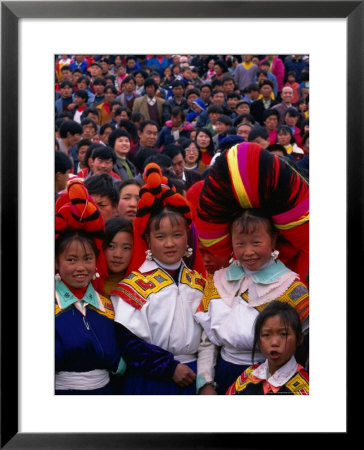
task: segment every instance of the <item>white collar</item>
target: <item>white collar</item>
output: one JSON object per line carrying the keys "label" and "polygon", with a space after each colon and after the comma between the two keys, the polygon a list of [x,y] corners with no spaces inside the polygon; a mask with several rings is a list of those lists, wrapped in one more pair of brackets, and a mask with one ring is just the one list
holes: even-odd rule
{"label": "white collar", "polygon": [[[156,261],[154,260],[148,261],[150,260],[145,260],[143,264],[139,267],[138,271],[142,273],[146,273],[157,269],[161,269],[165,271],[169,269],[161,265],[158,265]],[[182,267],[186,267],[184,262],[182,259],[181,262]]]}
{"label": "white collar", "polygon": [[298,364],[296,361],[293,355],[290,360],[279,369],[270,377],[269,370],[268,360],[266,359],[258,368],[254,370],[252,374],[258,378],[262,380],[267,380],[271,385],[275,387],[279,387],[283,385],[296,373],[298,368]]}
{"label": "white collar", "polygon": [[156,102],[156,97],[153,97],[151,100],[147,95],[147,102],[150,106],[154,106],[154,105]]}

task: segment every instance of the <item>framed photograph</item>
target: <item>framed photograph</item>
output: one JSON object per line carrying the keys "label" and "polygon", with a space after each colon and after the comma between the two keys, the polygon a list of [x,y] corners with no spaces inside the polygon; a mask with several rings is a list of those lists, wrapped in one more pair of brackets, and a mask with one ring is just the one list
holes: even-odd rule
{"label": "framed photograph", "polygon": [[[254,448],[279,436],[281,443],[291,442],[290,434],[335,433],[338,440],[348,437],[346,368],[347,356],[347,301],[354,293],[362,264],[353,261],[362,254],[363,216],[362,149],[364,144],[362,107],[364,68],[362,64],[364,7],[362,1],[181,1],[1,2],[1,342],[1,448],[150,448]],[[54,366],[54,339],[52,302],[54,273],[53,235],[54,59],[54,54],[143,54],[204,54],[213,52],[220,54],[268,53],[290,54],[296,52],[310,55],[310,119],[312,123],[311,146],[318,151],[311,164],[310,286],[312,329],[310,363],[312,382],[309,399],[298,405],[296,396],[288,406],[279,399],[268,406],[255,398],[250,398],[241,405],[223,398],[183,400],[114,397],[106,403],[105,399],[59,397],[55,401],[53,380]],[[330,371],[334,368],[340,371],[340,382]],[[268,420],[262,420],[259,415],[263,411]]]}

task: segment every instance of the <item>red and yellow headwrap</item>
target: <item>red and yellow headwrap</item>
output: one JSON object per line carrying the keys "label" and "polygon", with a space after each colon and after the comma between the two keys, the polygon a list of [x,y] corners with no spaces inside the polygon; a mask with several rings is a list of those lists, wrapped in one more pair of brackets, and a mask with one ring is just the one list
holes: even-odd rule
{"label": "red and yellow headwrap", "polygon": [[66,191],[57,199],[55,207],[55,235],[56,240],[62,232],[68,230],[81,230],[90,234],[99,252],[97,259],[97,270],[101,277],[92,283],[97,290],[99,286],[101,280],[102,282],[107,274],[107,269],[106,260],[102,249],[103,235],[105,228],[104,220],[98,208],[84,185],[83,180],[79,178],[72,178],[67,184]]}
{"label": "red and yellow headwrap", "polygon": [[171,207],[185,218],[189,227],[191,226],[192,218],[191,211],[188,203],[182,194],[177,193],[175,187],[169,184],[168,178],[162,174],[160,166],[155,163],[151,163],[146,166],[143,174],[143,178],[146,183],[141,189],[139,193],[140,197],[136,216],[133,223],[134,227],[134,243],[132,259],[128,269],[128,273],[133,270],[137,270],[141,266],[145,259],[145,251],[148,249],[144,237],[150,219],[167,207]]}
{"label": "red and yellow headwrap", "polygon": [[229,230],[230,223],[241,214],[244,209],[255,208],[262,208],[268,216],[272,217],[275,226],[288,243],[280,248],[280,258],[293,270],[300,274],[301,281],[305,282],[309,261],[309,189],[308,184],[304,178],[290,166],[277,156],[271,154],[256,143],[243,142],[232,147],[215,161],[209,172],[200,195],[195,222],[199,238],[204,245],[220,255],[228,255],[232,252]]}

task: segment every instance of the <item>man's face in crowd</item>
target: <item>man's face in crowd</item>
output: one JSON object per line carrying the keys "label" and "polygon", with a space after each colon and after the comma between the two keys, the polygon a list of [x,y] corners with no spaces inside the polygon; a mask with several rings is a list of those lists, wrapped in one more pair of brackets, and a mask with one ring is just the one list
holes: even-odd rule
{"label": "man's face in crowd", "polygon": [[90,69],[91,76],[95,78],[97,77],[101,77],[102,75],[102,68],[97,65],[92,65]]}
{"label": "man's face in crowd", "polygon": [[185,161],[182,154],[180,152],[179,154],[175,156],[172,160],[172,166],[173,170],[177,177],[177,178],[182,179],[185,166]]}
{"label": "man's face in crowd", "polygon": [[213,103],[219,106],[222,106],[224,102],[224,94],[222,92],[218,92],[213,95],[212,100]]}
{"label": "man's face in crowd", "polygon": [[72,87],[71,87],[67,85],[62,88],[60,88],[61,97],[64,98],[68,98],[72,96]]}
{"label": "man's face in crowd", "polygon": [[285,103],[290,104],[292,100],[293,95],[293,91],[292,88],[288,87],[284,87],[281,92],[282,102]]}
{"label": "man's face in crowd", "polygon": [[156,126],[151,124],[147,124],[144,128],[142,132],[138,131],[138,133],[140,140],[140,145],[143,147],[148,147],[152,148],[156,146],[158,134],[158,130]]}

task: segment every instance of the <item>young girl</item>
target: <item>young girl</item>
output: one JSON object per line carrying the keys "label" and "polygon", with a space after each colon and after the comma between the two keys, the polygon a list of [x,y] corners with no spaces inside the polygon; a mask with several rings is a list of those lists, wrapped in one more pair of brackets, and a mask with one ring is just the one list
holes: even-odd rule
{"label": "young girl", "polygon": [[263,363],[251,366],[243,372],[227,391],[226,395],[257,395],[276,394],[309,395],[309,375],[296,360],[294,355],[303,338],[300,319],[296,310],[286,303],[273,300],[259,315],[255,323],[254,341],[252,355],[254,361],[254,353],[256,344],[266,359]]}
{"label": "young girl", "polygon": [[213,157],[215,153],[215,149],[212,135],[209,129],[203,128],[197,131],[195,139],[197,148],[201,151],[202,156],[201,157],[201,161],[204,165],[209,166]]}
{"label": "young girl", "polygon": [[103,248],[105,255],[108,273],[103,286],[103,292],[105,296],[108,296],[110,292],[124,277],[132,256],[133,242],[133,227],[130,221],[121,217],[116,217],[106,221],[105,228],[105,236],[103,244]]}
{"label": "young girl", "polygon": [[[216,349],[202,334],[202,328],[194,321],[193,312],[197,307],[202,297],[205,281],[199,273],[188,268],[183,261],[184,255],[190,253],[188,246],[188,232],[191,221],[191,212],[184,197],[168,186],[168,179],[162,175],[160,167],[153,162],[146,166],[144,177],[146,184],[141,190],[137,216],[134,222],[134,250],[129,275],[110,292],[112,302],[118,302],[115,318],[117,337],[125,352],[123,353],[128,365],[123,385],[123,394],[216,394],[211,384],[213,380],[211,372],[216,355]],[[143,259],[144,249],[146,254]]]}
{"label": "young girl", "polygon": [[304,152],[297,144],[294,138],[290,127],[286,125],[281,125],[277,130],[277,142],[285,147],[287,153],[292,159],[296,161],[300,160],[304,156]]}
{"label": "young girl", "polygon": [[130,221],[134,220],[136,216],[138,203],[139,199],[139,194],[141,187],[142,183],[137,179],[132,178],[124,180],[120,183],[119,187],[119,191],[120,197],[118,207],[118,212],[119,216],[124,218]]}
{"label": "young girl", "polygon": [[[272,221],[260,210],[249,209],[244,211],[232,224],[231,233],[231,239],[235,260],[230,266],[214,273],[214,281],[215,291],[204,297],[195,314],[196,321],[201,324],[211,342],[222,348],[217,363],[215,380],[217,384],[219,394],[224,394],[233,381],[250,365],[250,356],[253,346],[253,323],[258,315],[271,301],[276,300],[289,303],[296,308],[304,325],[304,331],[308,331],[308,293],[306,288],[298,279],[298,275],[290,270],[281,262],[277,260],[278,252],[275,248],[277,233],[274,228]],[[255,362],[262,361],[264,356],[258,351]]]}
{"label": "young girl", "polygon": [[110,372],[122,373],[125,367],[115,336],[114,323],[114,311],[111,301],[99,295],[92,284],[97,282],[98,272],[104,273],[105,268],[101,246],[102,241],[103,219],[80,179],[72,179],[67,186],[67,192],[56,201],[56,244],[55,248],[56,268],[55,337],[55,386],[56,394],[93,394],[114,394],[113,388],[110,382]]}

